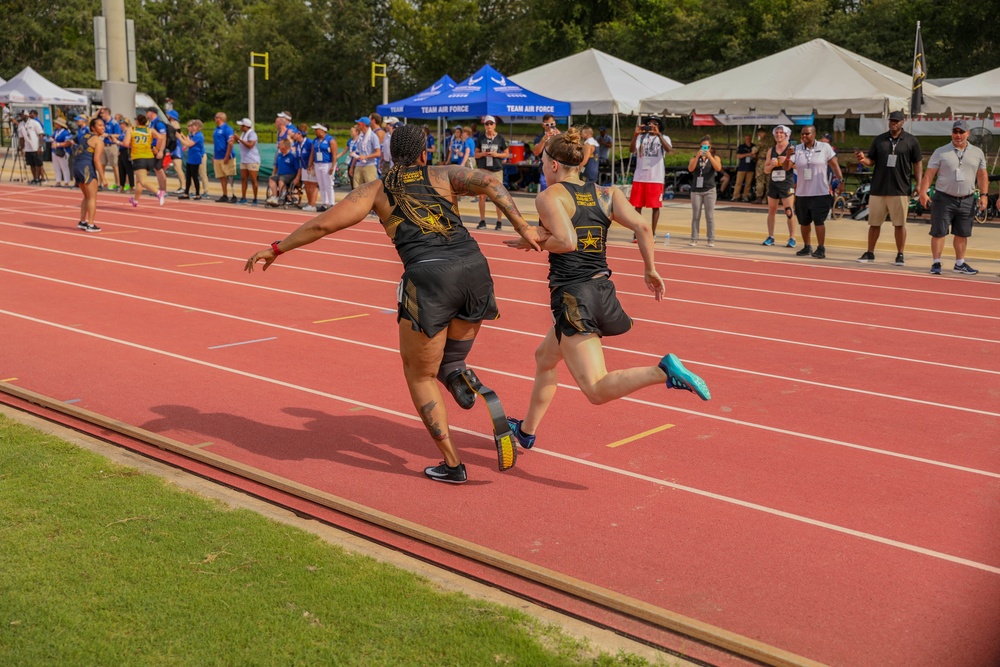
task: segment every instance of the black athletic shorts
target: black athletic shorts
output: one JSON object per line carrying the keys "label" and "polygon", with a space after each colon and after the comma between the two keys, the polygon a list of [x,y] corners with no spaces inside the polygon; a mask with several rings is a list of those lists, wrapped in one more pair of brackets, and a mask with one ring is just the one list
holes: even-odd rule
{"label": "black athletic shorts", "polygon": [[85,165],[75,164],[73,170],[73,174],[76,185],[86,184],[97,179],[96,173],[92,165],[89,164]]}
{"label": "black athletic shorts", "polygon": [[153,157],[154,169],[156,171],[160,171],[164,170],[164,157]]}
{"label": "black athletic shorts", "polygon": [[24,151],[24,161],[26,166],[31,167],[43,167],[43,157],[41,151]]}
{"label": "black athletic shorts", "polygon": [[453,259],[420,261],[407,268],[400,282],[397,295],[398,305],[397,323],[401,318],[411,321],[413,330],[422,332],[430,338],[448,327],[453,318],[473,322],[498,319],[499,314],[494,295],[494,286],[486,259],[480,252],[472,255]]}
{"label": "black athletic shorts", "polygon": [[794,203],[795,213],[800,225],[805,225],[814,224],[818,226],[823,225],[828,217],[832,207],[833,199],[831,195],[822,195],[818,196],[800,196],[796,198]]}
{"label": "black athletic shorts", "polygon": [[553,289],[550,296],[550,303],[557,340],[561,340],[562,335],[590,334],[595,333],[603,337],[623,334],[632,328],[632,320],[624,311],[617,298],[614,283],[606,276],[601,276],[587,281]]}
{"label": "black athletic shorts", "polygon": [[786,176],[786,181],[776,182],[770,182],[767,191],[768,198],[781,199],[794,195],[794,188],[792,184],[790,176]]}
{"label": "black athletic shorts", "polygon": [[[132,166],[133,170],[140,170],[153,171],[155,166],[155,158],[137,158],[132,160]],[[162,160],[161,162],[161,168],[162,166]]]}

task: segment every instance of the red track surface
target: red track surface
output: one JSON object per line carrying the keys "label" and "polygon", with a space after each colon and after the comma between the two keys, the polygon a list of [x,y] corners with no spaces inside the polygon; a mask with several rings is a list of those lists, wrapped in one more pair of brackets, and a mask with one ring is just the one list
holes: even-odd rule
{"label": "red track surface", "polygon": [[[376,222],[366,223],[283,258],[265,274],[241,272],[246,256],[302,223],[308,216],[242,207],[147,200],[135,211],[121,197],[100,195],[98,235],[74,230],[80,197],[72,192],[1,186],[0,196],[0,325],[4,333],[0,379],[66,401],[213,452],[830,665],[998,665],[1000,654],[1000,285],[985,281],[660,251],[669,298],[660,305],[647,295],[634,247],[613,246],[608,250],[620,296],[637,325],[630,334],[605,341],[609,368],[651,364],[671,350],[710,383],[712,402],[654,387],[602,408],[589,405],[567,374],[533,449],[508,473],[497,473],[486,411],[449,409],[471,480],[464,488],[432,484],[420,471],[439,460],[410,403],[399,369],[394,312],[399,260]],[[491,262],[503,318],[485,327],[469,361],[515,415],[526,410],[533,368],[533,351],[549,322],[544,256],[515,253],[499,244],[506,235],[483,231],[476,236]],[[612,448],[607,446],[668,424],[673,426]]]}

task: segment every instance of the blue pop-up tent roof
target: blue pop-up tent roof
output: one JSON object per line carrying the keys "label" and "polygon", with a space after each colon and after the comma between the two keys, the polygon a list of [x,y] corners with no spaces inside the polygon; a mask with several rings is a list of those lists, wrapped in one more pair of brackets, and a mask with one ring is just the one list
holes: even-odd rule
{"label": "blue pop-up tent roof", "polygon": [[489,114],[505,117],[528,116],[539,116],[550,113],[558,117],[569,116],[570,104],[545,97],[516,85],[489,65],[485,66],[450,90],[414,103],[404,105],[403,115],[413,118],[456,117],[475,117]]}
{"label": "blue pop-up tent roof", "polygon": [[457,84],[450,76],[446,74],[428,88],[416,94],[398,101],[387,104],[378,105],[376,109],[379,114],[383,116],[406,116],[405,107],[409,104],[419,104],[426,100],[444,92],[447,92],[455,88]]}

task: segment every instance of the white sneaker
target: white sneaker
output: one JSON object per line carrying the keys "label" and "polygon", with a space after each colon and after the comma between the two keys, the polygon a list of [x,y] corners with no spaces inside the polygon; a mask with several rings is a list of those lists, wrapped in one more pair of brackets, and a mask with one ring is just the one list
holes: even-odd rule
{"label": "white sneaker", "polygon": [[696,241],[692,241],[687,245],[692,246],[697,246],[698,244],[698,242]]}
{"label": "white sneaker", "polygon": [[175,190],[174,193],[175,194],[180,195],[178,194],[182,194],[186,191],[183,188],[179,188]]}
{"label": "white sneaker", "polygon": [[166,196],[166,192],[162,190],[158,192],[157,196],[159,201],[159,205],[163,207],[165,200]]}
{"label": "white sneaker", "polygon": [[303,206],[301,210],[305,212],[315,212],[317,211],[316,207],[308,205],[304,207]]}
{"label": "white sneaker", "polygon": [[708,241],[710,242],[707,242],[707,246],[710,247],[714,247],[715,245],[716,244],[712,241]]}

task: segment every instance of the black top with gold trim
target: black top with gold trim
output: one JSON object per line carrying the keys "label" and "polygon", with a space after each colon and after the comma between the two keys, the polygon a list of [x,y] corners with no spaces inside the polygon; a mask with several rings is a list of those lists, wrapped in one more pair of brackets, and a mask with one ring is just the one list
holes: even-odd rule
{"label": "black top with gold trim", "polygon": [[478,244],[462,223],[459,215],[450,200],[440,195],[429,180],[426,167],[413,166],[405,169],[401,175],[406,194],[411,198],[411,206],[405,206],[385,187],[385,193],[393,210],[387,222],[383,223],[384,229],[396,248],[404,267],[418,261],[463,257],[481,253]]}
{"label": "black top with gold trim", "polygon": [[86,166],[93,166],[93,161],[95,150],[94,146],[90,146],[90,139],[95,136],[90,132],[86,132],[83,136],[79,144],[75,147],[74,154],[74,168]]}
{"label": "black top with gold trim", "polygon": [[597,186],[594,182],[578,185],[563,181],[558,184],[566,188],[575,199],[576,209],[571,220],[577,239],[577,247],[575,251],[566,253],[548,253],[550,267],[548,278],[550,289],[589,280],[597,274],[612,275],[606,260],[606,239],[611,220],[601,207],[597,195]]}

